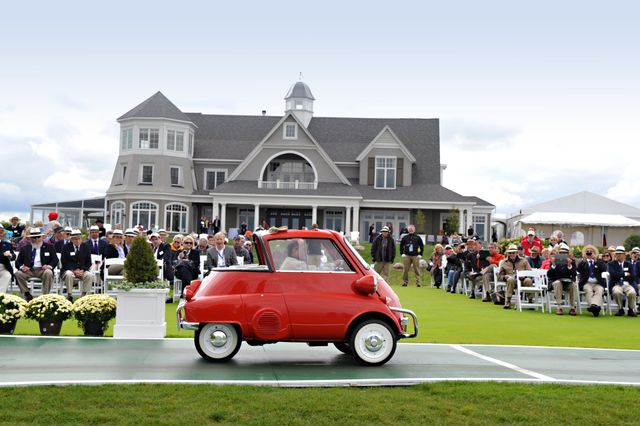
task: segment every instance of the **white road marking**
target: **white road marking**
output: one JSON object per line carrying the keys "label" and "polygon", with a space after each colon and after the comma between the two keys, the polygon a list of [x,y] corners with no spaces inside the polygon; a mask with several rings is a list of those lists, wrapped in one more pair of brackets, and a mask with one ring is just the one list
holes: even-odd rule
{"label": "white road marking", "polygon": [[553,378],[530,370],[528,370],[515,365],[498,359],[483,355],[464,347],[460,345],[452,344],[450,347],[459,351],[476,357],[495,364],[508,368],[515,371],[538,379],[544,381],[557,381]]}

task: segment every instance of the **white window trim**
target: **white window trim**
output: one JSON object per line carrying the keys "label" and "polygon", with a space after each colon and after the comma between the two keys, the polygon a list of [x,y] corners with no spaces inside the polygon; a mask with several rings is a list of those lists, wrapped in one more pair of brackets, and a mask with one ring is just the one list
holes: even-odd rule
{"label": "white window trim", "polygon": [[[133,149],[133,142],[134,136],[133,138],[134,132],[133,134],[134,129],[133,127],[130,127],[126,128],[121,128],[121,132],[120,137],[121,137],[120,146],[121,150],[126,151],[124,150],[128,151]],[[130,142],[130,145],[129,143],[125,144],[125,139],[124,134],[126,133],[130,133],[131,137],[128,142]]]}
{"label": "white window trim", "polygon": [[[298,128],[297,123],[293,122],[285,122],[283,126],[283,139],[288,140],[297,140],[298,138]],[[288,137],[287,134],[287,127],[290,126],[294,126],[294,136],[292,137]]]}
{"label": "white window trim", "polygon": [[[158,222],[159,207],[157,203],[147,200],[139,200],[132,202],[130,205],[130,209],[129,221],[130,225],[126,227],[130,227],[138,224],[133,224],[133,223],[134,213],[133,215],[134,205],[135,205],[139,203],[147,203],[155,207],[156,215],[156,219],[155,223],[157,226]],[[147,210],[151,212],[151,209]],[[147,226],[145,226],[146,230]]]}
{"label": "white window trim", "polygon": [[[374,189],[396,189],[397,179],[397,156],[374,156]],[[394,159],[394,168],[393,166],[394,174],[394,183],[393,187],[385,186],[381,187],[377,186],[377,169],[378,171],[377,160],[380,159]],[[385,166],[384,171],[389,170]],[[385,184],[386,182],[386,172],[385,174]]]}
{"label": "white window trim", "polygon": [[167,204],[166,203],[164,210],[164,225],[165,229],[169,230],[171,228],[168,222],[167,221],[167,214],[170,210],[168,208],[169,206],[176,205],[186,208],[186,212],[179,212],[181,213],[185,213],[185,232],[188,232],[189,228],[189,215],[190,211],[189,206],[183,203],[177,202],[172,202]]}
{"label": "white window trim", "polygon": [[[138,184],[145,185],[153,185],[154,180],[155,178],[154,173],[155,175],[155,169],[154,164],[150,163],[140,163],[139,169]],[[151,182],[149,183],[143,182],[143,170],[144,166],[151,166],[152,168],[152,174]]]}
{"label": "white window trim", "polygon": [[[115,185],[123,185],[126,178],[126,172],[130,172],[129,171],[128,168],[128,163],[124,162],[126,163],[120,163],[119,167],[117,169],[116,181]],[[125,173],[125,168],[127,168],[127,169]]]}
{"label": "white window trim", "polygon": [[212,172],[216,173],[219,172],[223,172],[224,174],[224,178],[223,183],[226,182],[228,174],[228,170],[226,169],[214,168],[205,168],[204,171],[203,189],[206,190],[210,191],[216,188],[208,188],[207,185],[207,174],[208,172]]}
{"label": "white window trim", "polygon": [[[182,167],[181,167],[177,165],[170,165],[169,181],[170,179],[169,185],[172,187],[184,187],[183,176]],[[173,168],[177,168],[178,170],[178,183],[174,185],[171,181],[171,169]]]}
{"label": "white window trim", "polygon": [[[120,200],[115,200],[117,201],[112,201],[110,207],[110,221],[112,225],[119,222],[114,221],[114,218],[115,206],[119,206],[122,205],[122,207],[117,210],[121,211],[122,221],[123,222],[126,220],[125,214],[126,212],[126,204],[124,201]],[[124,223],[121,223],[121,225],[125,225]]]}
{"label": "white window trim", "polygon": [[[166,129],[165,136],[165,143],[166,151],[170,152],[185,153],[185,134],[186,132],[182,129]],[[173,149],[169,147],[168,143],[169,141],[169,132],[173,132],[174,136]],[[177,142],[178,144],[178,134],[182,132],[182,149],[178,149]]]}
{"label": "white window trim", "polygon": [[[155,150],[160,150],[163,142],[161,136],[162,132],[160,127],[137,127],[137,149],[142,151]],[[143,148],[141,144],[140,134],[143,129],[148,131],[148,138],[149,148]],[[151,147],[151,131],[155,129],[158,133],[158,147],[154,148]]]}

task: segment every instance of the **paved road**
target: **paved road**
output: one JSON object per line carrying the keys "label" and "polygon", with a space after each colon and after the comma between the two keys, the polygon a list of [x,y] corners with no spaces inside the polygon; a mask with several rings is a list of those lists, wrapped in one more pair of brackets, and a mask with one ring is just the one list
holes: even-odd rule
{"label": "paved road", "polygon": [[381,367],[363,367],[331,346],[310,348],[304,344],[282,343],[255,348],[244,344],[234,359],[227,364],[209,364],[199,357],[191,339],[123,340],[107,338],[39,337],[0,336],[0,386],[64,384],[135,383],[202,383],[283,386],[340,386],[401,385],[440,381],[494,381],[622,384],[640,386],[640,351],[510,346],[429,344],[401,343],[392,361]]}

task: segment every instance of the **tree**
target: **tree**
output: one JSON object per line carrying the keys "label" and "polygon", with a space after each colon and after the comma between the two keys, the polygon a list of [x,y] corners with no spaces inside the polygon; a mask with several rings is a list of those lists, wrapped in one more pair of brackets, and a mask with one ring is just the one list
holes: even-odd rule
{"label": "tree", "polygon": [[451,235],[459,230],[459,209],[451,209],[445,223],[445,232],[449,235]]}
{"label": "tree", "polygon": [[640,247],[640,236],[636,235],[632,235],[627,238],[624,243],[625,250],[630,251],[634,247]]}
{"label": "tree", "polygon": [[158,280],[158,267],[151,245],[146,240],[145,236],[139,236],[134,239],[130,250],[125,260],[124,272],[126,281],[133,284],[140,283],[150,283]]}
{"label": "tree", "polygon": [[421,210],[417,210],[417,212],[415,215],[414,219],[416,228],[416,232],[420,234],[425,234],[426,232],[425,227],[426,219],[424,214]]}

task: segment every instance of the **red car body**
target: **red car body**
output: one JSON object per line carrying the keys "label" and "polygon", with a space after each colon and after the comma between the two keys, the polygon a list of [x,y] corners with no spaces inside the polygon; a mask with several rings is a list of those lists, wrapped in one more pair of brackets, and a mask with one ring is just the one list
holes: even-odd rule
{"label": "red car body", "polygon": [[[313,346],[333,343],[343,352],[352,354],[365,365],[381,365],[394,355],[397,339],[417,336],[417,320],[413,312],[402,308],[398,298],[390,286],[365,262],[340,233],[323,230],[272,230],[253,234],[259,264],[215,268],[201,281],[194,281],[186,288],[177,312],[179,327],[196,329],[196,347],[203,357],[211,361],[224,361],[236,354],[242,340],[254,345],[284,341],[308,343]],[[354,338],[364,322],[368,324],[369,332],[361,332],[362,346],[365,352],[372,350],[372,357],[354,352]],[[409,317],[413,318],[413,334],[406,333]],[[205,327],[208,334],[205,339],[201,335]],[[289,253],[283,261],[285,247]],[[385,344],[388,351],[380,352]]]}

